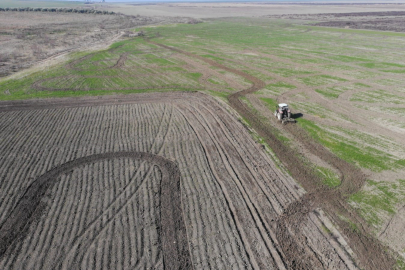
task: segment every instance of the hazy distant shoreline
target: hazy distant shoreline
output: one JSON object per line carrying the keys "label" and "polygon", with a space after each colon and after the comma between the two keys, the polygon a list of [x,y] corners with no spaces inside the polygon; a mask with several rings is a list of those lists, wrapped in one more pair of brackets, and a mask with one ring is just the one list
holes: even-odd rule
{"label": "hazy distant shoreline", "polygon": [[[348,0],[335,0],[331,1],[319,0],[293,0],[295,1],[287,0],[225,0],[106,0],[105,3],[152,3],[150,4],[159,3],[256,3],[265,4],[263,3],[272,4],[306,4],[329,5],[347,5],[354,4],[358,5],[365,4],[363,5],[374,4],[405,4],[405,0],[391,1],[378,0],[372,1],[356,0],[352,1]],[[57,1],[49,0],[45,0],[42,2],[75,2],[82,3],[82,1],[72,0]],[[94,1],[88,1],[90,2],[97,3],[102,2],[99,0]],[[28,0],[24,2],[29,2],[32,0]]]}

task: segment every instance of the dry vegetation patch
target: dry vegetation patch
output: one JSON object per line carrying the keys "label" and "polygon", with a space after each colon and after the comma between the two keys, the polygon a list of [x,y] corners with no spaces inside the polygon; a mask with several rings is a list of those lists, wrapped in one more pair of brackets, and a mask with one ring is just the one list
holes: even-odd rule
{"label": "dry vegetation patch", "polygon": [[31,12],[0,11],[0,77],[5,76],[31,66],[37,62],[60,54],[77,50],[85,50],[100,45],[105,45],[110,43],[121,35],[126,36],[130,35],[136,27],[147,25],[163,23],[184,22],[185,18],[154,17],[115,15],[88,14],[57,12]]}

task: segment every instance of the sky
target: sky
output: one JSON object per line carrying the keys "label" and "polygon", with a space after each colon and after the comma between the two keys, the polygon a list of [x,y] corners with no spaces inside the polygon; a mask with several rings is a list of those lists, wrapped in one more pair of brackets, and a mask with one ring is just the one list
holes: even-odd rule
{"label": "sky", "polygon": [[[141,2],[156,3],[179,2],[219,2],[217,3],[224,2],[275,2],[273,3],[282,2],[295,2],[293,3],[302,2],[328,3],[394,3],[405,2],[402,0],[105,0],[105,2],[116,3],[134,3]],[[64,1],[70,1],[81,2],[85,1],[71,0],[61,0]],[[101,2],[101,0],[88,0],[94,2]],[[60,0],[44,0],[47,1],[62,1]]]}

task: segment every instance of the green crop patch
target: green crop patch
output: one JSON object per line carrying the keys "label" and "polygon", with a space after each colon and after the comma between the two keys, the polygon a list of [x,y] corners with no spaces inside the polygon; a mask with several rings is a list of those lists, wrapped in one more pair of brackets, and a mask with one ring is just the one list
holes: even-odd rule
{"label": "green crop patch", "polygon": [[396,79],[390,78],[386,78],[388,79],[378,79],[373,81],[373,83],[383,86],[400,87],[402,88],[404,84],[403,80],[395,78]]}
{"label": "green crop patch", "polygon": [[340,86],[328,87],[319,89],[315,89],[315,91],[330,99],[334,99],[338,98],[341,94],[347,91],[360,89],[365,88],[370,88],[370,86],[360,83],[354,83],[354,84],[347,86]]}
{"label": "green crop patch", "polygon": [[315,91],[319,93],[328,98],[338,98],[340,94],[348,90],[348,88],[342,87],[328,87],[330,88],[320,89],[316,89]]}
{"label": "green crop patch", "polygon": [[331,63],[331,61],[326,59],[318,58],[304,58],[300,59],[295,59],[294,61],[295,63],[304,64],[327,64]]}
{"label": "green crop patch", "polygon": [[396,67],[401,68],[405,68],[405,65],[401,64],[394,63],[390,63],[380,62],[381,63],[375,62],[372,62],[368,63],[359,63],[358,65],[372,69],[378,69],[391,68]]}
{"label": "green crop patch", "polygon": [[[335,84],[346,81],[337,74],[344,74],[346,79],[351,77],[355,79],[368,78],[375,76],[373,69],[387,71],[387,77],[392,71],[399,72],[404,69],[400,56],[382,57],[378,52],[380,43],[370,44],[370,35],[373,39],[377,33],[354,31],[335,31],[334,29],[295,25],[281,20],[237,18],[213,20],[198,24],[176,24],[154,27],[146,27],[136,30],[143,30],[149,39],[193,53],[248,73],[266,82],[266,87],[259,94],[279,95],[295,88],[294,83],[274,82],[272,73],[287,78],[292,78],[306,85],[314,87],[319,94],[332,99],[350,89],[335,86],[328,88],[329,84]],[[17,98],[16,93],[25,93],[32,97],[41,90],[31,87],[36,81],[54,77],[68,76],[75,78],[82,76],[89,79],[81,79],[76,82],[68,79],[39,82],[38,85],[68,89],[78,91],[82,90],[87,92],[100,86],[101,90],[111,86],[117,93],[123,88],[149,87],[151,92],[164,87],[196,87],[200,89],[208,87],[201,85],[199,81],[200,75],[188,73],[183,67],[187,63],[174,55],[171,50],[149,43],[141,38],[134,38],[114,43],[108,50],[91,53],[75,54],[69,66],[55,67],[58,71],[38,73],[36,78],[28,76],[10,85],[11,89],[0,83],[0,98],[7,99]],[[234,79],[243,86],[248,87],[251,83],[234,74],[223,72],[224,76]],[[398,36],[389,37],[382,32],[377,35],[386,36],[385,45],[398,46]],[[222,86],[227,85],[219,78],[209,78],[208,82]],[[153,81],[149,75],[165,72],[165,76],[157,76],[157,82]],[[395,85],[399,87],[403,86],[403,81],[399,76]],[[353,63],[371,70],[356,70]],[[349,39],[342,38],[342,33],[353,33]],[[320,75],[319,70],[329,72],[331,75]],[[144,81],[138,78],[144,75]],[[100,80],[95,79],[99,75]]]}
{"label": "green crop patch", "polygon": [[206,54],[204,55],[200,55],[203,57],[208,58],[214,60],[218,62],[223,62],[224,60],[223,58],[216,56]]}
{"label": "green crop patch", "polygon": [[284,82],[278,81],[280,82],[269,84],[267,84],[264,89],[258,91],[257,94],[265,94],[270,93],[274,95],[278,95],[296,88],[296,86]]}
{"label": "green crop patch", "polygon": [[346,137],[327,131],[314,123],[315,122],[300,118],[297,123],[306,130],[312,138],[313,138],[329,149],[339,157],[360,167],[369,169],[376,172],[397,168],[401,166],[398,162],[400,163],[394,156],[370,146],[361,146],[354,142],[350,142]]}
{"label": "green crop patch", "polygon": [[30,98],[93,95],[111,93],[134,93],[150,91],[183,90],[197,90],[206,88],[199,83],[199,79],[203,74],[196,72],[188,72],[183,68],[184,62],[178,58],[173,58],[170,50],[160,48],[141,39],[130,39],[132,40],[121,41],[111,45],[109,49],[91,53],[75,53],[71,55],[72,60],[67,63],[57,65],[46,71],[36,72],[19,79],[5,79],[0,82],[0,99],[7,100]]}
{"label": "green crop patch", "polygon": [[212,84],[224,86],[229,86],[227,82],[217,77],[213,76],[211,76],[208,80],[208,82],[212,83]]}
{"label": "green crop patch", "polygon": [[388,111],[395,114],[403,116],[405,116],[405,108],[385,108],[384,111]]}
{"label": "green crop patch", "polygon": [[333,171],[331,169],[319,166],[316,166],[315,171],[318,176],[323,180],[323,184],[329,187],[334,188],[338,187],[341,183],[339,176]]}
{"label": "green crop patch", "polygon": [[144,56],[143,54],[141,58],[148,64],[155,64],[163,66],[171,65],[175,65],[175,63],[166,59],[162,58],[159,57],[153,54],[145,54]]}
{"label": "green crop patch", "polygon": [[196,72],[194,73],[187,73],[187,77],[191,78],[196,81],[200,80],[198,79],[203,75],[200,73]]}
{"label": "green crop patch", "polygon": [[352,72],[358,70],[354,67],[349,66],[342,64],[330,64],[326,65],[322,65],[321,67],[323,70],[332,71],[332,72],[336,71],[343,72],[347,71]]}
{"label": "green crop patch", "polygon": [[372,103],[380,102],[384,102],[398,104],[402,104],[405,102],[405,98],[395,95],[383,90],[371,90],[369,91],[368,91],[356,93],[351,97],[350,101],[358,101]]}
{"label": "green crop patch", "polygon": [[162,72],[188,72],[183,68],[174,66],[170,66],[168,67],[160,67],[158,70]]}
{"label": "green crop patch", "polygon": [[274,79],[272,77],[262,73],[263,72],[260,72],[256,70],[248,69],[250,70],[243,70],[244,72],[254,76],[264,81],[270,81]]}
{"label": "green crop patch", "polygon": [[331,72],[337,72],[342,74],[351,79],[362,79],[373,78],[377,76],[379,74],[372,70],[368,71],[369,70],[363,70],[350,66],[342,64],[338,65],[334,64],[330,65],[323,65],[321,66],[322,70],[328,71]]}
{"label": "green crop patch", "polygon": [[350,56],[344,55],[337,55],[335,56],[329,56],[329,58],[335,60],[343,62],[367,62],[370,60],[368,59],[362,58]]}
{"label": "green crop patch", "polygon": [[331,84],[335,84],[339,82],[344,82],[348,80],[334,76],[324,75],[316,75],[314,76],[307,77],[301,78],[296,78],[296,80],[301,82],[309,86],[318,86]]}
{"label": "green crop patch", "polygon": [[278,103],[277,102],[277,101],[271,98],[259,98],[267,104],[269,108],[273,110],[274,108],[274,111]]}
{"label": "green crop patch", "polygon": [[292,102],[290,103],[292,108],[294,108],[294,110],[299,111],[305,114],[309,114],[317,117],[324,118],[325,118],[332,115],[334,113],[333,112],[326,108],[320,105],[315,103],[305,102],[300,102],[296,101],[298,102]]}
{"label": "green crop patch", "polygon": [[351,204],[358,208],[361,214],[369,224],[373,225],[378,229],[380,228],[385,218],[396,213],[396,206],[405,199],[405,180],[398,180],[390,182],[379,182],[368,180],[364,188],[360,191],[350,196],[349,200]]}
{"label": "green crop patch", "polygon": [[398,73],[400,74],[405,73],[405,69],[399,69],[395,70],[380,70],[381,72],[394,73]]}
{"label": "green crop patch", "polygon": [[280,68],[276,69],[273,69],[270,71],[281,76],[285,77],[289,77],[303,75],[313,74],[314,72],[304,70],[300,70],[293,68]]}
{"label": "green crop patch", "polygon": [[[395,267],[397,268],[395,269],[401,270],[405,270],[405,260],[403,259],[399,259],[401,258],[397,259]],[[404,250],[403,252],[405,252]]]}
{"label": "green crop patch", "polygon": [[214,96],[218,97],[227,102],[228,98],[228,96],[231,94],[227,92],[223,92],[210,90],[207,92],[209,93],[213,96]]}

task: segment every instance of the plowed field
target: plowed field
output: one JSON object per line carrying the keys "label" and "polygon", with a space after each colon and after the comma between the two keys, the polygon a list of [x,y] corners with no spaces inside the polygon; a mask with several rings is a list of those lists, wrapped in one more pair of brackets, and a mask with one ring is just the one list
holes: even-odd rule
{"label": "plowed field", "polygon": [[[197,93],[164,93],[72,100],[56,100],[52,103],[46,102],[3,103],[0,114],[1,138],[0,146],[2,155],[1,164],[0,269],[197,269],[289,269],[293,267],[312,268],[354,269],[350,253],[343,238],[319,209],[308,210],[301,218],[299,227],[288,224],[288,211],[290,206],[301,202],[304,192],[251,137],[241,123],[219,103],[206,95]],[[292,259],[290,249],[299,250]]]}
{"label": "plowed field", "polygon": [[[44,71],[32,71],[23,77],[14,76],[0,82],[0,100],[53,97],[60,98],[0,102],[0,269],[338,269],[402,269],[404,265],[403,216],[405,192],[405,167],[404,128],[403,87],[405,67],[401,45],[405,39],[404,34],[345,29],[329,29],[298,24],[291,20],[233,18],[192,25],[159,26],[144,28],[146,36],[117,42],[105,50],[76,54],[69,62],[58,64]],[[289,103],[298,124],[282,125],[273,116],[276,103]]]}

